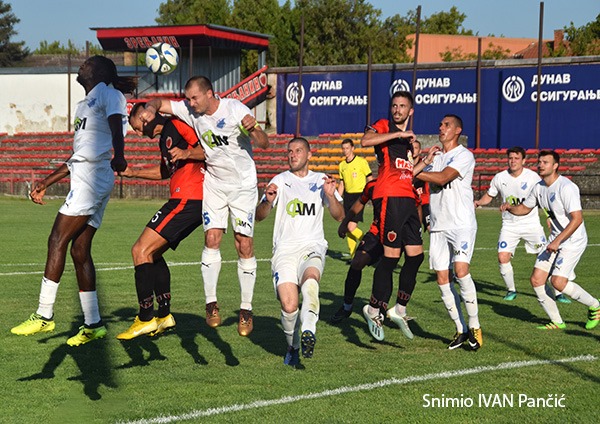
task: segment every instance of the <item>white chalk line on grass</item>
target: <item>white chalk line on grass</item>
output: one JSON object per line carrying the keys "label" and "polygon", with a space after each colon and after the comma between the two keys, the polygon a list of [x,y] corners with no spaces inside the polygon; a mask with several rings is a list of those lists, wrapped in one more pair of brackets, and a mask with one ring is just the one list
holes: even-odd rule
{"label": "white chalk line on grass", "polygon": [[373,383],[369,383],[352,386],[347,386],[315,393],[292,396],[286,396],[278,399],[260,400],[244,404],[238,404],[216,408],[211,408],[204,410],[198,410],[178,415],[162,416],[132,421],[121,421],[117,424],[162,424],[213,416],[233,412],[255,409],[307,400],[318,399],[349,393],[372,390],[393,385],[402,385],[433,380],[444,379],[463,376],[505,370],[543,365],[548,365],[597,360],[597,356],[589,355],[583,355],[574,357],[552,360],[536,360],[501,363],[497,365],[482,366],[473,368],[414,376],[388,379]]}
{"label": "white chalk line on grass", "polygon": [[[97,271],[115,271],[133,269],[133,265],[121,263],[97,263],[96,266],[111,265],[116,265],[118,266],[97,268]],[[40,274],[44,270],[40,270],[36,271],[26,271],[4,272],[0,272],[0,277],[6,276],[25,275],[31,275]],[[0,264],[0,270],[4,267],[9,267],[26,266],[30,267],[37,266],[42,267],[46,264],[40,263],[19,263],[17,264]],[[196,266],[201,264],[201,262],[170,262],[169,260],[168,265],[173,267],[178,266]],[[221,262],[224,264],[236,264],[238,260],[226,260]],[[263,262],[270,261],[270,258],[257,258],[257,262]],[[494,247],[488,248],[475,248],[475,250],[498,250]],[[599,247],[600,244],[588,244],[588,247]],[[518,247],[524,249],[523,245]],[[424,253],[428,253],[427,249]]]}

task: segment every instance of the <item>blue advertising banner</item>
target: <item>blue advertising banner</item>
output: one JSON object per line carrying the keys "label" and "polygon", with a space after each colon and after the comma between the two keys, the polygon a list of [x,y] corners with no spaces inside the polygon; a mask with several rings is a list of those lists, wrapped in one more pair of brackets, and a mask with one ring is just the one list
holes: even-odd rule
{"label": "blue advertising banner", "polygon": [[[367,123],[367,72],[337,72],[302,74],[302,89],[298,88],[298,74],[282,74],[278,76],[277,95],[277,129],[279,133],[295,133],[299,97],[301,102],[301,135],[312,136],[327,133],[362,133]],[[600,126],[594,124],[600,115],[600,64],[583,64],[567,66],[546,66],[542,68],[540,119],[540,148],[597,147],[600,143]],[[537,89],[537,69],[533,67],[514,68],[486,68],[481,71],[481,148],[502,148],[517,145],[530,148],[535,146],[535,128]],[[449,70],[418,70],[415,90],[415,108],[413,130],[418,134],[437,134],[440,121],[445,114],[452,113],[462,117],[465,127],[462,132],[468,137],[470,147],[474,147],[476,128],[476,69],[453,69]],[[371,122],[388,117],[390,95],[397,90],[411,91],[412,71],[378,71],[372,73],[372,87]]]}

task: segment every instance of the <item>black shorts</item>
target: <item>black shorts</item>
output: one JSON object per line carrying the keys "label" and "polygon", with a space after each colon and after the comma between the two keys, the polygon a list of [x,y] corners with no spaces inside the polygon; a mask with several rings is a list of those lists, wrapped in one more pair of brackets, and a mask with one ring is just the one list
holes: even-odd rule
{"label": "black shorts", "polygon": [[367,265],[372,265],[378,261],[383,255],[383,247],[378,237],[374,234],[368,230],[363,236],[358,246],[357,250],[363,251],[369,255],[371,259],[370,263]]}
{"label": "black shorts", "polygon": [[155,231],[165,239],[167,240],[171,249],[175,250],[180,242],[184,239],[196,229],[203,224],[202,209],[202,200],[171,199],[160,208],[146,226]]}
{"label": "black shorts", "polygon": [[[356,201],[360,198],[362,193],[350,193],[344,192],[343,199],[344,212],[345,212],[346,216]],[[355,215],[351,222],[363,222],[363,216],[364,208],[360,213]]]}
{"label": "black shorts", "polygon": [[387,198],[375,199],[381,206],[379,225],[380,240],[383,245],[394,248],[402,248],[408,245],[422,245],[421,226],[415,199],[407,197],[385,197]]}

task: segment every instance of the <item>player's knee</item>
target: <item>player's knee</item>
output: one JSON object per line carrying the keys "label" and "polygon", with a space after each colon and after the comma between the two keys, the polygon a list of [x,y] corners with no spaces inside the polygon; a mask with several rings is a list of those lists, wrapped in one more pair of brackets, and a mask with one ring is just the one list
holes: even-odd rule
{"label": "player's knee", "polygon": [[91,258],[91,254],[90,250],[81,245],[74,243],[70,250],[70,254],[75,265],[86,263],[85,262]]}

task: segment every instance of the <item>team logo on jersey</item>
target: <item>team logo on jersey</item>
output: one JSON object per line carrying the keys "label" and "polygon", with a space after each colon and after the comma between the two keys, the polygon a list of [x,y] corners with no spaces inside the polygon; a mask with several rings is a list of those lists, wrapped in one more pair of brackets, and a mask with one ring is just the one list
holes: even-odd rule
{"label": "team logo on jersey", "polygon": [[524,190],[526,190],[528,186],[527,182],[523,182],[521,185],[521,189]]}
{"label": "team logo on jersey", "polygon": [[453,162],[454,158],[454,157],[451,157],[446,164],[447,167],[449,165]]}
{"label": "team logo on jersey", "polygon": [[313,215],[313,217],[316,213],[316,207],[314,203],[308,204],[304,203],[297,199],[292,199],[286,206],[286,213],[293,218],[300,214],[300,216]]}
{"label": "team logo on jersey", "polygon": [[224,128],[225,124],[225,119],[223,118],[219,120],[216,125],[217,127],[217,128],[221,129]]}
{"label": "team logo on jersey", "polygon": [[254,217],[253,213],[251,212],[249,213],[248,214],[247,219],[249,223],[253,223]]}
{"label": "team logo on jersey", "polygon": [[462,241],[461,244],[461,249],[463,250],[467,250],[469,245],[468,242],[464,241]]}
{"label": "team logo on jersey", "polygon": [[167,149],[171,149],[173,145],[173,140],[171,136],[168,136],[165,143]]}
{"label": "team logo on jersey", "polygon": [[556,193],[552,192],[554,193],[551,193],[550,197],[550,201],[551,203],[555,201],[556,195]]}
{"label": "team logo on jersey", "polygon": [[92,98],[88,103],[88,107],[91,108],[93,108],[97,101],[97,99],[96,98]]}
{"label": "team logo on jersey", "polygon": [[389,242],[394,242],[397,238],[397,233],[393,231],[389,231],[387,234],[387,238]]}
{"label": "team logo on jersey", "polygon": [[318,188],[317,184],[315,183],[309,183],[309,190],[312,192],[316,192]]}

